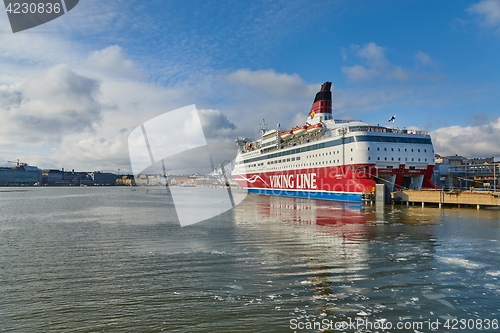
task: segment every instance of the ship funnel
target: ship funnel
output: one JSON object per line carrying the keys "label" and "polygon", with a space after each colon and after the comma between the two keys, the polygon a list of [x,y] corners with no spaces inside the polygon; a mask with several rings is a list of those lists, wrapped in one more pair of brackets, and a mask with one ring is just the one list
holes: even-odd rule
{"label": "ship funnel", "polygon": [[321,90],[317,93],[309,114],[310,117],[314,117],[314,114],[321,113],[325,113],[332,114],[332,97],[331,88],[332,82],[326,82],[321,86]]}

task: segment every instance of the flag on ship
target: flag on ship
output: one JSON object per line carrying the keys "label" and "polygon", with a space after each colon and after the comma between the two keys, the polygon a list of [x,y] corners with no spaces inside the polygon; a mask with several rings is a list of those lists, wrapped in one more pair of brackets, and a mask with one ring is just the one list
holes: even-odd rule
{"label": "flag on ship", "polygon": [[309,115],[312,119],[315,115],[315,113],[312,109]]}
{"label": "flag on ship", "polygon": [[396,118],[396,116],[394,115],[387,121],[390,122],[394,122]]}

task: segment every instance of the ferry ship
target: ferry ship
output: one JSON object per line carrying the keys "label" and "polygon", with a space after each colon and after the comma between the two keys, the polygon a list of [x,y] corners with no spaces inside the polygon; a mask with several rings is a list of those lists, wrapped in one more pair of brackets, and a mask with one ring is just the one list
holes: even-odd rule
{"label": "ferry ship", "polygon": [[430,134],[424,131],[389,128],[385,126],[374,126],[358,120],[335,120],[332,115],[332,103],[331,82],[325,82],[316,95],[305,124],[288,130],[275,129],[267,130],[263,122],[260,137],[256,139],[237,139],[238,152],[232,174],[233,180],[251,193],[312,198],[351,202],[361,202],[372,199],[376,184],[384,184],[387,192],[405,188],[410,189],[435,188],[432,179],[434,164],[434,151]]}

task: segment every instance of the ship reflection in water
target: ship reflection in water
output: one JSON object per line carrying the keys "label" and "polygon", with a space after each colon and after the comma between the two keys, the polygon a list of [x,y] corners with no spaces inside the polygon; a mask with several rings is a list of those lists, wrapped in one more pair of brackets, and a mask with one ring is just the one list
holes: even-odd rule
{"label": "ship reflection in water", "polygon": [[[355,206],[324,201],[250,195],[234,212],[234,220],[239,230],[236,234],[242,237],[240,241],[258,246],[257,253],[266,259],[273,283],[280,283],[284,286],[282,295],[292,310],[292,317],[295,321],[321,322],[323,318],[336,322],[361,319],[371,321],[381,320],[395,323],[399,321],[446,319],[453,315],[457,316],[475,306],[467,294],[472,294],[466,281],[475,274],[443,266],[447,259],[435,250],[441,246],[434,235],[444,218],[438,210],[429,210],[385,207],[386,212],[381,212],[370,206]],[[484,297],[484,307],[493,306],[491,294]]]}

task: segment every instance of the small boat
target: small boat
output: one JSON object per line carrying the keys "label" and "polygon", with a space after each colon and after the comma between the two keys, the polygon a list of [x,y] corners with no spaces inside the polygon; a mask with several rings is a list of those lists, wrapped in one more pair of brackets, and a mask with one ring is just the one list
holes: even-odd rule
{"label": "small boat", "polygon": [[318,133],[323,129],[323,125],[320,123],[318,123],[307,127],[307,133],[310,134],[314,134]]}
{"label": "small boat", "polygon": [[282,138],[285,142],[286,141],[292,138],[293,136],[293,135],[292,131],[284,131],[284,132],[280,134],[281,140]]}
{"label": "small boat", "polygon": [[295,136],[301,136],[306,134],[307,132],[307,125],[302,126],[296,127],[292,130],[292,131]]}

